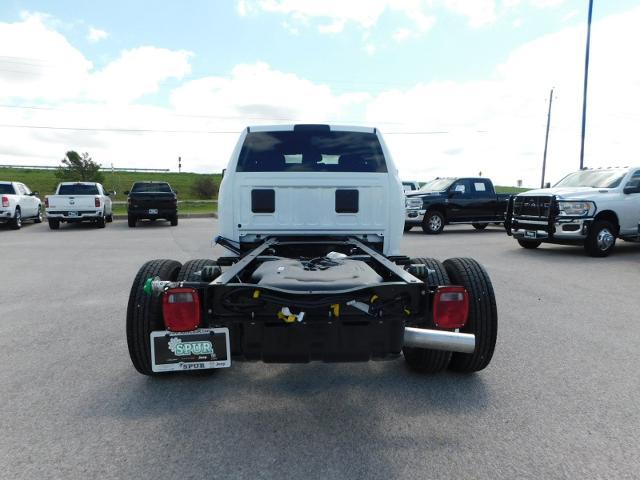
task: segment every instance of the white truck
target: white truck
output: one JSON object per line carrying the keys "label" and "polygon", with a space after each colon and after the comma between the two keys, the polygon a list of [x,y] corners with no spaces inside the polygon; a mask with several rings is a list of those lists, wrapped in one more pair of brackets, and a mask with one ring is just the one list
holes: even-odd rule
{"label": "white truck", "polygon": [[93,182],[62,182],[57,187],[55,195],[45,195],[45,204],[47,219],[51,230],[57,230],[62,222],[73,223],[87,221],[93,222],[99,228],[104,228],[106,222],[112,222],[112,202],[110,198],[111,192],[107,192],[101,184]]}
{"label": "white truck", "polygon": [[5,181],[0,181],[0,223],[9,223],[12,229],[20,229],[24,220],[32,220],[36,223],[42,222],[42,213],[41,202],[38,196],[38,192],[32,192],[24,183]]}
{"label": "white truck", "polygon": [[132,363],[139,372],[148,376],[165,372],[229,367],[232,360],[260,360],[265,362],[358,361],[404,357],[410,367],[420,372],[434,372],[447,368],[468,373],[484,369],[491,360],[497,336],[497,309],[489,274],[470,258],[454,258],[442,262],[424,257],[410,259],[400,254],[404,217],[404,196],[397,170],[379,131],[375,128],[305,125],[247,127],[242,133],[224,175],[219,194],[219,234],[215,241],[229,251],[228,257],[191,260],[183,264],[173,260],[152,260],[142,265],[131,287],[126,322],[127,342]]}
{"label": "white truck", "polygon": [[640,242],[640,167],[625,168],[587,169],[572,173],[565,177],[552,188],[527,191],[511,198],[507,208],[507,221],[505,225],[508,234],[512,235],[523,248],[534,249],[544,243],[551,243],[567,245],[582,245],[589,256],[602,257],[609,255],[614,248],[617,238],[632,242]]}

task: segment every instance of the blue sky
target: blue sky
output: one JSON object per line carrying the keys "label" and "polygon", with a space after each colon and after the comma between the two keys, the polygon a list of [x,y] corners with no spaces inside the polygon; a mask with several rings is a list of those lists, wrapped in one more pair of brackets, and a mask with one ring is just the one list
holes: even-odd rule
{"label": "blue sky", "polygon": [[[0,39],[23,34],[23,45],[0,45],[0,102],[5,106],[46,107],[54,111],[0,108],[1,124],[96,128],[92,134],[80,131],[42,132],[2,128],[0,133],[16,132],[22,141],[14,145],[6,138],[0,142],[0,163],[56,163],[67,147],[87,150],[104,163],[123,164],[113,153],[124,148],[137,153],[131,162],[173,167],[173,155],[183,152],[197,171],[216,171],[222,168],[235,140],[232,134],[209,137],[196,134],[139,135],[97,131],[104,128],[210,131],[238,131],[243,124],[291,121],[329,121],[380,125],[389,135],[388,140],[402,174],[424,180],[436,175],[488,172],[513,185],[518,179],[535,186],[548,89],[556,86],[559,121],[552,133],[551,176],[572,170],[579,99],[587,0],[379,0],[340,2],[332,0],[127,1],[93,2],[4,0],[0,5]],[[609,152],[613,143],[623,153],[631,140],[620,133],[639,119],[633,112],[637,95],[631,91],[618,109],[601,93],[620,77],[609,74],[616,69],[630,76],[623,87],[633,88],[637,71],[610,58],[636,56],[631,46],[638,38],[631,26],[639,15],[637,0],[594,1],[594,53],[594,101],[599,118],[609,115],[626,121],[624,128],[611,128],[607,138],[592,145],[592,153]],[[62,69],[75,79],[55,88],[65,75],[46,77]],[[437,136],[403,134],[416,131],[447,131]],[[14,72],[32,69],[23,80]],[[156,145],[153,161],[143,158]]]}

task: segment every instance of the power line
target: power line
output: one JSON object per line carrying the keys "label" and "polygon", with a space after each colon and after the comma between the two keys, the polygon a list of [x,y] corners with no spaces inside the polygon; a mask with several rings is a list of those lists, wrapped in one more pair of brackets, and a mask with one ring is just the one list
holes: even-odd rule
{"label": "power line", "polygon": [[[158,129],[144,129],[122,128],[102,128],[80,127],[65,127],[41,125],[0,124],[0,128],[13,128],[36,129],[72,131],[102,132],[117,133],[157,133],[180,134],[238,134],[242,129],[232,131],[218,130],[180,130]],[[383,133],[386,135],[431,135],[448,134],[452,132],[446,131],[393,131]],[[485,131],[477,131],[474,133],[488,133]]]}

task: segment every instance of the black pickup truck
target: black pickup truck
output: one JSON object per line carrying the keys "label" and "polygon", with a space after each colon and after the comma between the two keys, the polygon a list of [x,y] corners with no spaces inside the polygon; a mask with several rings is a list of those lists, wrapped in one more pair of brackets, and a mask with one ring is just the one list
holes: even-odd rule
{"label": "black pickup truck", "polygon": [[138,219],[150,219],[148,220],[165,219],[170,221],[172,226],[178,225],[177,204],[177,194],[167,182],[161,182],[145,181],[143,182],[135,182],[130,191],[123,192],[128,195],[128,223],[129,227],[135,227]]}
{"label": "black pickup truck", "polygon": [[432,234],[440,234],[446,224],[472,224],[477,230],[481,230],[491,223],[504,223],[505,213],[510,194],[496,194],[492,181],[487,178],[465,177],[463,178],[440,178],[429,182],[419,190],[406,193],[405,233],[415,226],[420,225],[425,233]]}

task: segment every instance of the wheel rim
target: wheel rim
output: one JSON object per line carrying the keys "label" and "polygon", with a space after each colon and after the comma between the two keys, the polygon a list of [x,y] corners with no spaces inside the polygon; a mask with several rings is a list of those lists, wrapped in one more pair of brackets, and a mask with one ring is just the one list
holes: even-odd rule
{"label": "wheel rim", "polygon": [[428,224],[431,231],[437,231],[441,228],[442,224],[442,221],[439,216],[435,215],[431,215],[433,216],[429,217]]}
{"label": "wheel rim", "polygon": [[21,214],[20,210],[17,210],[16,213],[15,222],[18,227],[19,227],[22,225],[21,222]]}
{"label": "wheel rim", "polygon": [[597,243],[598,247],[601,251],[605,251],[612,247],[615,239],[614,235],[613,235],[608,228],[604,228],[598,232],[597,239]]}
{"label": "wheel rim", "polygon": [[41,222],[43,217],[42,216],[42,211],[39,207],[38,212],[38,217],[37,215],[38,221],[40,221]]}

